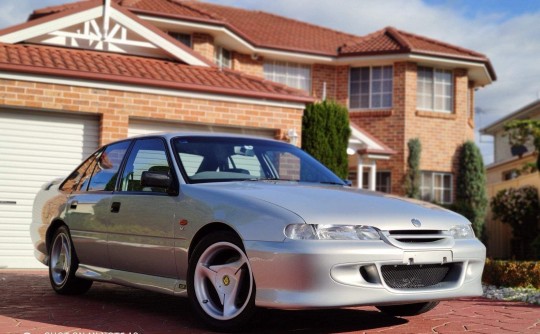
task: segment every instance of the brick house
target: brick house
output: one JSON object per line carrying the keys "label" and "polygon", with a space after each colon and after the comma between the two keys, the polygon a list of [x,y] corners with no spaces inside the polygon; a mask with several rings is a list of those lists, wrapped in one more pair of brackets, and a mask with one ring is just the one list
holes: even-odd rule
{"label": "brick house", "polygon": [[65,174],[99,145],[128,136],[175,129],[245,133],[291,141],[300,146],[302,114],[306,103],[331,98],[349,107],[352,131],[350,142],[350,178],[356,186],[401,194],[403,177],[406,170],[407,140],[417,137],[422,141],[422,194],[424,199],[445,202],[453,201],[456,164],[456,149],[466,140],[474,138],[474,90],[495,81],[495,73],[487,57],[476,52],[388,27],[366,36],[356,36],[266,13],[193,1],[151,0],[89,0],[35,10],[26,22],[0,31],[0,151],[3,155],[0,166],[0,266],[34,266],[27,234],[33,195],[45,180]]}
{"label": "brick house", "polygon": [[[526,163],[534,163],[536,159],[532,142],[526,143],[527,151],[520,156],[512,152],[508,139],[504,134],[504,126],[508,121],[527,119],[540,120],[540,101],[535,101],[481,129],[481,133],[493,136],[494,140],[494,162],[486,166],[487,176],[487,193],[490,201],[499,191],[510,188],[518,188],[524,186],[533,186],[540,190],[540,175],[537,173],[520,173],[520,171]],[[509,225],[493,219],[491,212],[488,212],[486,223],[486,230],[488,239],[487,250],[487,255],[494,258],[499,258],[508,259],[517,254],[516,249],[512,249],[518,245],[512,245],[512,229]]]}

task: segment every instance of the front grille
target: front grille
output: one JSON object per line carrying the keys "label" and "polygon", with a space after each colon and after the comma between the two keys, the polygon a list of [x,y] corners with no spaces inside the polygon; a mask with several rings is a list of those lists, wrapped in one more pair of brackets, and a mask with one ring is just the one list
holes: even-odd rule
{"label": "front grille", "polygon": [[446,264],[435,264],[413,265],[385,265],[381,267],[381,271],[384,281],[389,287],[397,289],[416,289],[434,286],[442,282],[450,271],[453,264],[450,263]]}
{"label": "front grille", "polygon": [[440,241],[444,239],[448,238],[442,231],[436,230],[391,230],[386,233],[388,239],[392,239],[399,242],[406,243],[430,243]]}

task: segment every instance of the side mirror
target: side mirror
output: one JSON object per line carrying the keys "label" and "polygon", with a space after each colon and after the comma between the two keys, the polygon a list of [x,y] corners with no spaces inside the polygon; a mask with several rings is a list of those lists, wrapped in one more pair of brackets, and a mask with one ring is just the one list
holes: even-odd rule
{"label": "side mirror", "polygon": [[151,187],[169,189],[172,183],[172,180],[168,173],[169,172],[146,171],[143,171],[141,177],[141,187]]}

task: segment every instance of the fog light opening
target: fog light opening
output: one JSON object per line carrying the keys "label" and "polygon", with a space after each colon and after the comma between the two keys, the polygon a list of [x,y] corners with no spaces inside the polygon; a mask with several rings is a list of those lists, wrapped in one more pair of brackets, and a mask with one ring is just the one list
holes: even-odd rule
{"label": "fog light opening", "polygon": [[382,283],[380,277],[378,273],[377,268],[374,264],[370,265],[361,266],[360,269],[360,273],[362,277],[366,282],[374,284],[380,284]]}

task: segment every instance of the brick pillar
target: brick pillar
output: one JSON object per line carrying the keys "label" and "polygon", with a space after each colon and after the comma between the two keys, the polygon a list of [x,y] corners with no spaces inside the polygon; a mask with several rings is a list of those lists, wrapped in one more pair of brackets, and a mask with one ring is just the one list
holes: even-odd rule
{"label": "brick pillar", "polygon": [[129,117],[125,114],[119,114],[112,110],[108,112],[101,114],[100,125],[100,146],[107,144],[114,141],[122,139],[127,137],[128,131]]}

